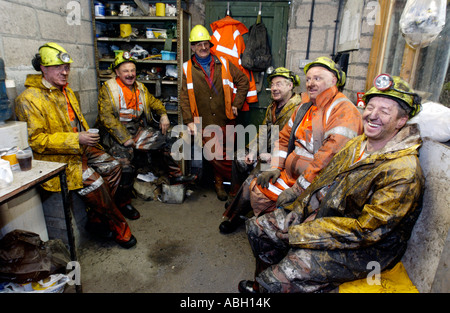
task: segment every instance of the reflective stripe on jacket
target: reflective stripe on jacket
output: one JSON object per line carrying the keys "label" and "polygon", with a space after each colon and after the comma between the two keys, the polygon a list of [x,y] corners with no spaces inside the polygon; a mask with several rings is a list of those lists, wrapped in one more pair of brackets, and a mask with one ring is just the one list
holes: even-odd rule
{"label": "reflective stripe on jacket", "polygon": [[[79,189],[83,187],[82,176],[82,163],[83,147],[79,143],[79,134],[73,131],[68,114],[66,98],[64,93],[44,80],[41,74],[33,74],[27,76],[25,83],[26,88],[16,99],[15,112],[18,120],[27,122],[28,138],[29,144],[33,151],[34,159],[55,162],[67,163],[66,175],[69,190]],[[66,93],[74,112],[82,127],[81,131],[90,129],[81,111],[79,104],[73,91],[70,87],[66,87]],[[42,187],[49,191],[56,192],[60,191],[60,185],[59,178],[57,177],[44,183]]]}
{"label": "reflective stripe on jacket", "polygon": [[[329,162],[336,153],[345,145],[347,141],[361,134],[363,129],[361,115],[355,105],[333,86],[323,92],[316,98],[316,102],[313,106],[311,125],[313,130],[301,128],[302,122],[295,131],[296,137],[294,151],[287,155],[288,146],[290,135],[298,108],[279,134],[279,140],[275,145],[275,154],[272,154],[272,167],[281,169],[282,173],[278,181],[267,189],[257,186],[269,199],[276,201],[280,193],[288,187],[292,187],[296,181],[301,188],[306,189],[316,176]],[[307,93],[302,93],[302,104],[310,101]]]}
{"label": "reflective stripe on jacket", "polygon": [[210,49],[218,56],[223,56],[226,58],[241,70],[249,79],[249,89],[247,94],[246,101],[242,107],[242,111],[248,111],[249,109],[248,103],[254,103],[258,101],[256,83],[253,74],[253,72],[246,69],[242,66],[241,56],[245,49],[245,43],[242,35],[249,32],[248,31],[247,27],[242,23],[228,16],[224,18],[214,22],[210,25],[213,32],[211,39],[211,42],[215,45]]}
{"label": "reflective stripe on jacket", "polygon": [[[222,127],[228,124],[230,120],[235,118],[232,112],[231,106],[241,109],[248,90],[248,78],[235,66],[223,58],[224,62],[212,54],[213,60],[210,66],[214,66],[214,70],[210,70],[214,74],[207,78],[201,66],[191,59],[183,64],[183,78],[182,87],[179,100],[183,118],[183,123],[188,124],[193,121],[195,116],[202,117],[202,126],[205,127],[212,124]],[[232,102],[227,105],[227,101]],[[190,67],[190,73],[187,72]]]}

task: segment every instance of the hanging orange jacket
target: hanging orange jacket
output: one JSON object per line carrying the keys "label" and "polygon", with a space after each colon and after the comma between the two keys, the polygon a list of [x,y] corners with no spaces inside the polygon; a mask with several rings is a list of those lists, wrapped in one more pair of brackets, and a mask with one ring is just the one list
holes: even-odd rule
{"label": "hanging orange jacket", "polygon": [[[232,120],[236,118],[232,110],[232,103],[236,95],[237,90],[234,87],[233,79],[230,72],[228,60],[222,57],[218,57],[222,65],[222,81],[224,93],[225,107],[225,112],[228,119]],[[183,63],[183,71],[186,76],[186,80],[188,93],[189,103],[192,115],[192,117],[199,117],[199,113],[198,110],[194,91],[194,87],[192,75],[192,60]]]}
{"label": "hanging orange jacket", "polygon": [[249,79],[249,88],[246,100],[241,110],[244,111],[248,111],[249,107],[248,103],[254,103],[258,101],[256,85],[253,75],[253,72],[246,69],[242,66],[241,56],[245,49],[245,43],[242,35],[248,32],[247,26],[236,20],[228,16],[210,24],[213,34],[210,41],[215,45],[210,50],[216,55],[225,57],[243,72]]}

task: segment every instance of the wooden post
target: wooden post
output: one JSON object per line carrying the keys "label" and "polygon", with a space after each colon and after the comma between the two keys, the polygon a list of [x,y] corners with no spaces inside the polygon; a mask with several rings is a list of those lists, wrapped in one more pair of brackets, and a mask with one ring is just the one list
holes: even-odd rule
{"label": "wooden post", "polygon": [[395,2],[395,0],[380,0],[380,10],[378,13],[380,17],[380,24],[375,25],[373,37],[372,42],[372,47],[370,56],[369,61],[369,65],[366,78],[366,90],[370,89],[372,85],[374,78],[381,73],[386,49],[388,35],[392,13]]}
{"label": "wooden post", "polygon": [[420,48],[415,49],[410,46],[406,43],[403,55],[401,68],[400,73],[400,77],[401,77],[410,84],[411,88],[414,84],[415,80],[415,75],[417,67],[419,55],[420,55]]}

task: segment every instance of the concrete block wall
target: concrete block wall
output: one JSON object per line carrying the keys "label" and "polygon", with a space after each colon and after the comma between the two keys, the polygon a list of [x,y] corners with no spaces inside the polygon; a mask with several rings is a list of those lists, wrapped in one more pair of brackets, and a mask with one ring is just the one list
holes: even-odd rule
{"label": "concrete block wall", "polygon": [[71,66],[71,71],[69,79],[69,86],[79,94],[81,108],[88,122],[92,126],[97,115],[97,97],[98,93],[96,79],[96,71],[95,67],[91,11],[91,5],[89,0],[65,0],[61,1],[47,0],[0,0],[0,20],[2,25],[0,29],[0,56],[5,62],[7,80],[14,80],[17,94],[19,94],[25,89],[24,84],[27,74],[38,73],[31,67],[31,61],[41,45],[51,41],[62,45],[69,53],[74,61]]}
{"label": "concrete block wall", "polygon": [[[334,37],[337,35],[336,46],[339,38],[339,30],[342,23],[342,18],[345,2],[344,0],[341,10],[337,32],[335,35],[335,24],[339,7],[339,1],[335,0],[331,1],[327,0],[316,0],[315,4],[308,59],[312,60],[320,56],[326,56],[331,57],[333,50]],[[299,68],[300,60],[307,58],[307,52],[308,34],[310,25],[312,0],[293,0],[291,3],[291,11],[289,19],[287,48],[286,55],[286,66],[300,76],[304,83],[305,76],[303,69]],[[366,77],[374,28],[374,24],[367,21],[367,14],[371,9],[365,5],[369,2],[365,0],[363,8],[361,25],[360,40],[360,46],[358,50],[349,51],[349,64],[347,72],[347,82],[343,93],[356,104],[357,92],[365,92],[365,87]],[[302,83],[300,91],[305,91],[305,85]]]}
{"label": "concrete block wall", "polygon": [[[292,0],[290,6],[290,11],[288,25],[287,47],[286,52],[286,62],[285,66],[300,76],[302,82],[300,87],[296,91],[301,92],[305,91],[305,76],[302,69],[299,67],[301,59],[306,59],[310,15],[312,0]],[[374,28],[374,23],[367,22],[367,17],[369,13],[373,13],[373,8],[368,4],[370,0],[364,0],[360,37],[360,46],[358,50],[350,51],[349,66],[347,72],[347,82],[344,91],[347,97],[356,104],[357,96],[357,92],[365,92],[366,75],[369,62],[370,52]],[[339,5],[339,0],[316,0],[314,10],[312,34],[309,53],[309,59],[314,59],[320,56],[331,56],[333,53],[333,47],[335,32],[335,21],[337,17]],[[192,25],[200,24],[204,24],[205,16],[205,8],[206,0],[194,0],[190,2],[190,10],[192,18]],[[339,38],[340,23],[338,26],[337,38]],[[344,5],[341,11],[341,17],[344,10]]]}

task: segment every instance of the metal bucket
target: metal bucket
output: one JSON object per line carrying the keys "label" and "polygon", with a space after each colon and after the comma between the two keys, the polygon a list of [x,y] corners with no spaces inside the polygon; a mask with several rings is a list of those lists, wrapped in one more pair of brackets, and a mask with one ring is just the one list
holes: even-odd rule
{"label": "metal bucket", "polygon": [[171,185],[163,184],[162,187],[161,201],[164,203],[177,204],[182,204],[185,198],[185,185],[181,184],[175,185]]}

